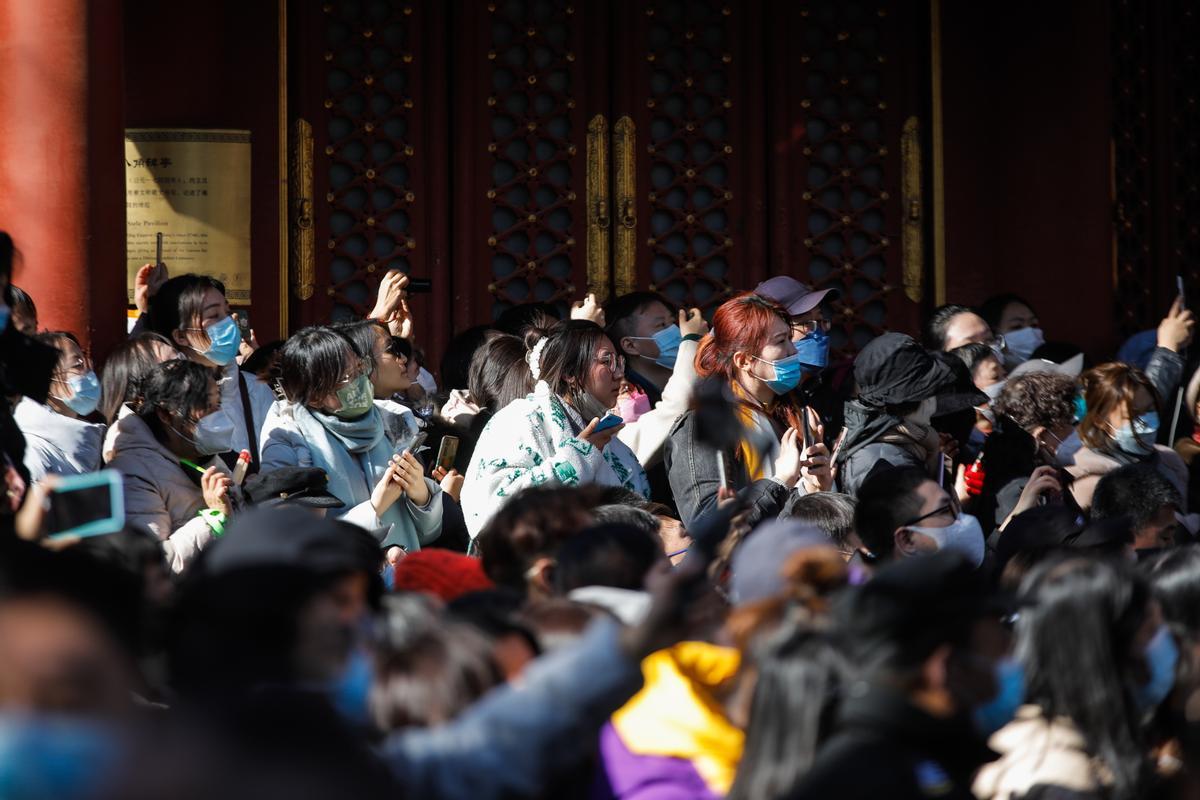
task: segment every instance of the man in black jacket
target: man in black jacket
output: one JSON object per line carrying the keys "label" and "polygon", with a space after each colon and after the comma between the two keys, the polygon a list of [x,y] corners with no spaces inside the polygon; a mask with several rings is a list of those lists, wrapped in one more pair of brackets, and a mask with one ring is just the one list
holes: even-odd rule
{"label": "man in black jacket", "polygon": [[1007,722],[1023,699],[1023,672],[1009,656],[1010,637],[1000,621],[998,599],[989,595],[974,569],[954,553],[939,552],[929,556],[899,561],[882,568],[872,581],[845,594],[834,608],[835,628],[845,634],[848,654],[861,668],[860,680],[848,687],[839,710],[836,731],[820,752],[815,764],[791,797],[801,799],[970,798],[972,776],[981,765],[998,757],[986,745],[986,736]]}

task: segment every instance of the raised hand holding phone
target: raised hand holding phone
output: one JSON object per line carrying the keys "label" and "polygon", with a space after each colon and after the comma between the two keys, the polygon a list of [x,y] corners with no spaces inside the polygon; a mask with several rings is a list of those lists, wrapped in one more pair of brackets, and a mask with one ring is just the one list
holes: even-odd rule
{"label": "raised hand holding phone", "polygon": [[623,426],[623,420],[618,416],[609,414],[605,416],[606,421],[616,416],[617,423],[607,422],[604,430],[600,429],[601,419],[593,419],[579,434],[578,438],[591,444],[601,450],[605,448],[611,440]]}

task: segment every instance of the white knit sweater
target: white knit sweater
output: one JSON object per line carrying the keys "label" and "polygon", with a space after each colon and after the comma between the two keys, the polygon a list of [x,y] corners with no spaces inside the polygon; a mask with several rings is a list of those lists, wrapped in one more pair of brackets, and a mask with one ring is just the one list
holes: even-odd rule
{"label": "white knit sweater", "polygon": [[470,536],[474,538],[507,500],[526,487],[557,483],[566,486],[593,484],[624,487],[649,497],[649,485],[643,468],[630,448],[614,437],[602,452],[591,444],[578,438],[574,431],[583,428],[582,420],[563,400],[546,390],[543,385],[534,394],[511,403],[496,413],[482,431],[466,474],[461,496],[461,504]]}

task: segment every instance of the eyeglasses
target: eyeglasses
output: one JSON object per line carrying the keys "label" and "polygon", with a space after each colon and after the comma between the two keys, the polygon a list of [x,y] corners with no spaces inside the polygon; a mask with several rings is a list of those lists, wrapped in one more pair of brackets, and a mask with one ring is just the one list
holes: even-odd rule
{"label": "eyeglasses", "polygon": [[808,336],[815,332],[818,328],[827,334],[831,330],[832,324],[830,320],[823,318],[818,319],[801,321],[792,321],[791,327],[794,334],[798,334],[802,337]]}
{"label": "eyeglasses", "polygon": [[366,359],[358,359],[346,374],[342,376],[337,385],[339,389],[347,385],[356,380],[363,375],[370,373],[370,365]]}
{"label": "eyeglasses", "polygon": [[77,377],[85,375],[92,367],[90,359],[85,355],[81,355],[70,363],[59,365],[58,375],[64,376],[60,379],[56,377],[56,380],[64,380],[71,377]]}
{"label": "eyeglasses", "polygon": [[607,353],[603,355],[596,357],[595,361],[600,364],[604,365],[614,376],[618,377],[624,375],[625,367],[625,359],[623,356],[611,353]]}
{"label": "eyeglasses", "polygon": [[919,523],[923,521],[943,515],[948,516],[952,521],[958,518],[960,511],[960,507],[956,500],[952,498],[948,504],[926,514],[902,523],[899,527],[915,526]]}

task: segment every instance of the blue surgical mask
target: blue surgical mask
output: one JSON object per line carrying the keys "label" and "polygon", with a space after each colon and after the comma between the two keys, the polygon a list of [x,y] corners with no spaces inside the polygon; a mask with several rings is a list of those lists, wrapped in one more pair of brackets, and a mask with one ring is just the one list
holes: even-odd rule
{"label": "blue surgical mask", "polygon": [[23,714],[8,712],[0,716],[0,797],[36,797],[79,798],[92,796],[110,773],[121,755],[121,747],[109,726],[99,721],[63,714]]}
{"label": "blue surgical mask", "polygon": [[207,359],[220,366],[224,366],[234,361],[238,354],[241,342],[241,334],[237,324],[231,316],[227,316],[221,320],[203,329],[210,341],[209,348],[201,353]]}
{"label": "blue surgical mask", "polygon": [[55,397],[74,413],[82,417],[88,416],[97,408],[102,394],[101,385],[94,371],[89,370],[85,375],[71,377],[65,382],[71,391],[70,397]]}
{"label": "blue surgical mask", "polygon": [[1145,648],[1144,655],[1150,676],[1146,683],[1136,688],[1134,693],[1137,704],[1143,712],[1148,712],[1157,707],[1169,694],[1175,682],[1175,672],[1179,656],[1178,648],[1166,625],[1160,627]]}
{"label": "blue surgical mask", "polygon": [[1113,437],[1114,442],[1119,449],[1130,454],[1147,454],[1153,451],[1160,424],[1158,413],[1153,411],[1142,415],[1116,430]]}
{"label": "blue surgical mask", "polygon": [[370,691],[374,677],[374,666],[370,656],[362,647],[356,647],[351,653],[341,674],[330,687],[330,697],[335,707],[347,721],[356,726],[366,726],[369,721],[369,703]]}
{"label": "blue surgical mask", "polygon": [[637,340],[650,340],[654,342],[658,350],[658,355],[654,360],[656,364],[668,369],[673,369],[677,360],[678,352],[682,339],[682,335],[678,325],[673,325],[656,332],[652,337],[628,337]]}
{"label": "blue surgical mask", "polygon": [[799,354],[794,354],[783,359],[772,361],[767,361],[761,358],[753,357],[758,361],[773,366],[775,376],[771,379],[758,378],[770,388],[776,395],[783,395],[795,388],[799,383],[803,375],[803,367],[800,361]]}
{"label": "blue surgical mask", "polygon": [[1035,327],[1027,327],[1004,334],[1004,339],[1011,363],[1022,363],[1029,360],[1035,351],[1044,344],[1044,335],[1042,329]]}
{"label": "blue surgical mask", "polygon": [[829,342],[828,334],[819,326],[808,335],[794,342],[800,362],[808,368],[823,368],[828,364]]}
{"label": "blue surgical mask", "polygon": [[997,688],[996,695],[986,704],[976,707],[972,712],[972,719],[977,730],[985,737],[989,737],[1012,720],[1025,698],[1025,671],[1022,663],[1010,656],[994,662],[994,678]]}

